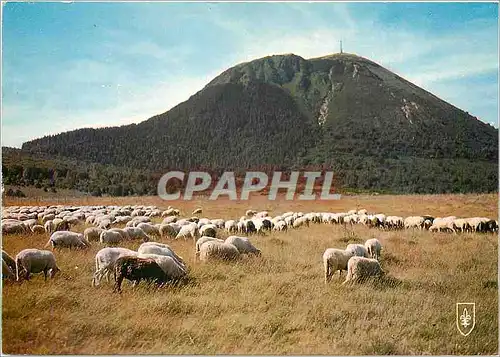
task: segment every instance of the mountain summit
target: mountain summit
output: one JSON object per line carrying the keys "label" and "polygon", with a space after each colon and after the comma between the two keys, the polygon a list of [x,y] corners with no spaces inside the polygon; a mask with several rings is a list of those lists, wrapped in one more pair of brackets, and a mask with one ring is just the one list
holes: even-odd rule
{"label": "mountain summit", "polygon": [[268,165],[286,168],[320,165],[335,170],[344,186],[371,189],[386,189],[399,192],[435,192],[493,190],[497,189],[498,130],[404,79],[374,62],[354,54],[341,53],[308,60],[293,54],[270,56],[237,65],[225,71],[190,98],[167,112],[140,123],[119,127],[96,129],[81,129],[23,143],[22,150],[76,158],[81,160],[160,171],[176,168],[190,170],[201,166],[216,169],[244,169]]}

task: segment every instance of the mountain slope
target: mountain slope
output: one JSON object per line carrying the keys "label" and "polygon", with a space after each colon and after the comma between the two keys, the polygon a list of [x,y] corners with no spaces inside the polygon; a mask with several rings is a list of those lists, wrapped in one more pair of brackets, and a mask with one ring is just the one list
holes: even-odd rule
{"label": "mountain slope", "polygon": [[[34,140],[23,144],[23,151],[65,156],[88,161],[153,170],[208,168],[215,170],[255,168],[267,165],[289,168],[307,165],[329,166],[337,171],[347,187],[387,189],[400,192],[485,191],[497,189],[498,130],[416,86],[368,59],[348,54],[340,54],[307,60],[293,54],[266,57],[230,68],[217,77],[198,93],[169,111],[138,124],[112,128],[78,130]],[[397,177],[432,177],[421,185]],[[473,178],[480,172],[482,179]]]}

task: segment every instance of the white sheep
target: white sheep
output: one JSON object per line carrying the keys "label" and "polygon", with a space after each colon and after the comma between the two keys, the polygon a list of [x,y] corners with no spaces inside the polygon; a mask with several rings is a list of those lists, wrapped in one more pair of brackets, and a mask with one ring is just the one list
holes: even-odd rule
{"label": "white sheep", "polygon": [[224,226],[225,230],[229,233],[237,232],[238,230],[237,224],[235,220],[229,220],[227,221],[226,221]]}
{"label": "white sheep", "polygon": [[343,270],[347,270],[347,266],[349,259],[354,255],[350,252],[340,249],[333,248],[329,248],[324,251],[323,257],[323,261],[325,277],[325,283],[329,283],[328,282],[336,271],[339,270],[339,276],[341,276]]}
{"label": "white sheep", "polygon": [[358,244],[348,244],[345,250],[348,252],[351,252],[353,256],[357,256],[368,257],[368,252],[364,245]]}
{"label": "white sheep", "polygon": [[216,226],[212,224],[204,224],[199,230],[199,235],[203,236],[216,237],[217,233],[216,228]]}
{"label": "white sheep", "polygon": [[24,279],[29,280],[31,274],[43,272],[44,274],[45,282],[47,279],[47,272],[53,279],[55,275],[60,270],[57,265],[55,257],[53,253],[47,250],[29,249],[24,249],[16,255],[15,259],[16,265],[16,280],[20,282],[20,275],[23,270],[25,272]]}
{"label": "white sheep", "polygon": [[203,236],[197,240],[195,244],[195,259],[198,258],[199,258],[200,250],[201,245],[209,241],[216,241],[222,243],[225,241],[217,238],[205,236]]}
{"label": "white sheep", "polygon": [[380,258],[380,252],[382,248],[381,244],[378,239],[374,238],[367,240],[364,245],[368,253],[368,256],[375,259],[379,260]]}
{"label": "white sheep", "polygon": [[100,235],[102,233],[103,229],[96,227],[90,227],[85,229],[83,234],[84,234],[85,239],[90,242],[93,241],[99,241]]}
{"label": "white sheep", "polygon": [[70,248],[82,248],[84,249],[90,247],[90,243],[85,240],[84,234],[68,231],[55,231],[51,236],[49,240],[45,246],[45,248],[52,245],[52,249],[65,247]]}
{"label": "white sheep", "polygon": [[452,223],[449,225],[453,232],[455,232],[459,231],[463,233],[464,233],[471,230],[471,228],[469,224],[467,219],[456,219],[450,222]]}
{"label": "white sheep", "polygon": [[142,230],[148,235],[154,235],[159,236],[160,234],[158,229],[153,225],[149,223],[143,222],[140,223],[136,225],[136,227]]}
{"label": "white sheep", "polygon": [[162,224],[176,223],[175,222],[177,221],[177,217],[175,216],[169,216],[165,218],[164,218],[162,222]]}
{"label": "white sheep", "polygon": [[252,254],[261,255],[261,251],[254,246],[253,245],[248,238],[244,237],[234,236],[229,236],[225,241],[225,243],[231,244],[237,248],[240,254]]}
{"label": "white sheep", "polygon": [[119,232],[117,233],[121,234],[123,240],[126,241],[131,239],[129,233],[125,229],[115,228],[110,228],[112,229],[108,229],[108,231]]}
{"label": "white sheep", "polygon": [[130,239],[135,240],[135,239],[139,240],[143,240],[144,242],[149,241],[149,237],[142,229],[135,227],[125,227],[123,230],[127,233],[130,238]]}
{"label": "white sheep", "polygon": [[254,210],[249,209],[249,210],[246,211],[245,215],[250,218],[254,216],[257,212]]}
{"label": "white sheep", "polygon": [[186,239],[189,237],[193,238],[195,240],[199,235],[198,226],[194,223],[189,223],[191,224],[183,225],[175,238],[176,239],[182,238]]}
{"label": "white sheep", "polygon": [[105,276],[107,281],[109,282],[109,276],[113,273],[114,265],[115,261],[120,257],[125,256],[137,256],[137,252],[129,249],[118,247],[107,247],[98,251],[95,257],[95,266],[96,270],[93,276],[92,282],[92,286],[98,286],[101,279]]}
{"label": "white sheep", "polygon": [[105,230],[101,232],[99,240],[101,244],[116,244],[120,243],[124,240],[122,234],[120,234],[120,232],[109,230]]}
{"label": "white sheep", "polygon": [[274,230],[279,231],[286,231],[288,227],[285,221],[281,220],[274,224]]}
{"label": "white sheep", "polygon": [[2,220],[1,227],[2,225],[2,234],[11,234],[22,233],[26,233],[27,229],[25,225],[20,221],[12,221]]}
{"label": "white sheep", "polygon": [[202,209],[200,208],[196,208],[198,209],[193,210],[192,214],[194,215],[195,214],[200,214],[202,213]]}
{"label": "white sheep", "polygon": [[309,225],[309,220],[304,216],[297,218],[293,223],[293,228],[298,228],[305,225],[306,226],[308,227]]}
{"label": "white sheep", "polygon": [[424,221],[425,221],[424,217],[420,216],[411,216],[404,219],[404,226],[406,229],[411,228],[417,228],[422,229]]}
{"label": "white sheep", "polygon": [[217,227],[215,228],[224,229],[225,223],[226,222],[222,219],[213,219],[209,222],[212,224],[216,226]]}
{"label": "white sheep", "polygon": [[213,259],[232,260],[236,260],[240,258],[240,254],[238,250],[234,245],[227,243],[223,243],[215,241],[204,242],[200,247],[199,257],[201,261],[208,261]]}
{"label": "white sheep", "polygon": [[35,225],[31,227],[31,231],[36,234],[44,234],[45,232],[45,228],[41,225]]}
{"label": "white sheep", "polygon": [[178,231],[170,224],[161,224],[159,229],[160,237],[163,238],[167,237],[169,238],[173,238],[177,235]]}
{"label": "white sheep", "polygon": [[238,222],[237,223],[237,231],[240,233],[246,233],[247,231],[246,227],[246,223],[244,221],[240,221]]}
{"label": "white sheep", "polygon": [[382,276],[384,273],[381,268],[380,263],[375,259],[368,258],[357,256],[353,256],[355,257],[350,258],[347,265],[347,273],[346,280],[342,283],[344,284],[348,282],[360,282],[369,277]]}
{"label": "white sheep", "polygon": [[171,247],[165,244],[154,242],[144,242],[138,249],[138,254],[152,254],[168,256],[172,257],[179,265],[186,269],[186,265],[182,257],[178,256]]}

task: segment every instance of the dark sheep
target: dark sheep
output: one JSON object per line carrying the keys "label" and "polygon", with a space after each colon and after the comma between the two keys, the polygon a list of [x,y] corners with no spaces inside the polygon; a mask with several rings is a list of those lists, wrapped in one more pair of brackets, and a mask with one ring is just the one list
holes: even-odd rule
{"label": "dark sheep", "polygon": [[117,291],[121,293],[121,285],[124,279],[131,281],[136,285],[138,283],[142,280],[145,280],[154,282],[159,286],[163,285],[168,279],[168,277],[158,264],[153,259],[145,258],[140,258],[132,256],[125,256],[117,259],[115,263],[115,285],[113,292]]}

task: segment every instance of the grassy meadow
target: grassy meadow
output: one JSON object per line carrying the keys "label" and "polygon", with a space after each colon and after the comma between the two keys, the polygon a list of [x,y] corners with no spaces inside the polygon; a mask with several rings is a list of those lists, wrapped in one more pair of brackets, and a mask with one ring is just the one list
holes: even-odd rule
{"label": "grassy meadow", "polygon": [[[331,355],[426,354],[498,354],[498,236],[493,234],[467,234],[432,233],[417,230],[386,231],[358,226],[347,228],[337,225],[312,224],[308,227],[250,237],[251,242],[262,251],[262,257],[247,257],[236,263],[204,263],[194,262],[194,241],[154,240],[167,243],[187,262],[192,279],[184,286],[157,289],[141,284],[134,289],[125,281],[122,294],[112,293],[112,283],[103,282],[97,289],[91,286],[95,253],[103,247],[96,243],[86,251],[56,251],[56,258],[63,273],[44,283],[43,274],[21,283],[4,282],[2,294],[2,350],[8,354],[325,354]],[[370,212],[405,216],[423,214],[438,216],[454,215],[461,217],[484,216],[493,218],[498,216],[498,194],[482,195],[344,196],[339,201],[268,201],[266,196],[254,195],[250,201],[204,200],[165,202],[156,197],[45,199],[7,199],[3,205],[96,204],[139,204],[177,207],[189,218],[194,207],[204,208],[200,217],[238,219],[249,208],[268,211],[272,216],[289,211],[321,211],[337,212],[365,208]],[[322,258],[325,248],[343,248],[350,243],[360,243],[375,236],[383,245],[381,263],[389,278],[356,285],[341,285],[346,275],[337,275],[325,286]],[[25,248],[42,248],[49,239],[49,234],[3,235],[3,249],[13,256]],[[471,334],[464,338],[457,330],[455,306],[456,302],[476,302],[476,325]],[[122,246],[136,250],[141,242],[128,242]],[[81,224],[71,230],[82,231],[87,227]]]}

